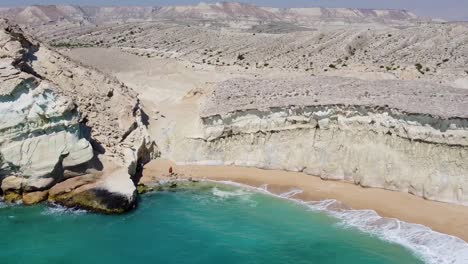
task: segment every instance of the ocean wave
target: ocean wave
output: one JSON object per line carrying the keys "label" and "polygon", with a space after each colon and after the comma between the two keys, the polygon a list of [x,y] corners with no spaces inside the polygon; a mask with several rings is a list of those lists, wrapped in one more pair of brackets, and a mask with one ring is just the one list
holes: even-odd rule
{"label": "ocean wave", "polygon": [[379,238],[390,242],[399,244],[411,250],[424,261],[429,264],[464,264],[468,263],[468,243],[459,238],[434,231],[427,227],[422,225],[409,223],[393,218],[380,217],[374,210],[353,210],[340,202],[335,200],[309,201],[304,201],[292,198],[293,196],[302,192],[300,189],[293,189],[287,192],[280,194],[274,194],[269,192],[266,185],[258,188],[230,181],[209,181],[238,187],[259,192],[280,198],[290,200],[304,205],[312,210],[322,212],[334,217],[340,221],[339,224],[345,228],[351,227],[370,234],[374,235]]}
{"label": "ocean wave", "polygon": [[249,206],[254,207],[257,205],[257,204],[258,203],[251,199],[252,192],[250,191],[245,191],[245,189],[238,189],[231,191],[225,190],[221,190],[217,187],[213,187],[211,190],[212,194],[218,199],[222,200],[233,199],[237,199],[241,201],[246,202]]}
{"label": "ocean wave", "polygon": [[17,201],[13,203],[8,203],[1,201],[0,202],[0,209],[5,208],[13,207],[18,206],[23,204],[21,200],[19,201]]}
{"label": "ocean wave", "polygon": [[341,203],[334,200],[327,200],[314,204],[307,203],[309,208],[325,212],[341,220],[341,224],[346,227],[348,226],[357,228],[364,232],[370,233],[385,240],[402,245],[410,249],[423,259],[426,263],[435,264],[464,264],[468,263],[468,244],[464,241],[456,237],[434,231],[427,227],[422,225],[409,223],[393,218],[380,217],[374,210],[360,210],[340,209]]}
{"label": "ocean wave", "polygon": [[[287,192],[280,194],[279,197],[284,198],[290,198],[298,194],[300,194],[304,191],[303,190],[295,188],[296,189],[293,189]],[[264,190],[267,191],[267,190],[268,189]]]}
{"label": "ocean wave", "polygon": [[241,189],[237,189],[234,191],[227,191],[221,190],[216,187],[213,187],[212,190],[212,194],[218,197],[223,198],[227,198],[238,197],[247,195],[251,195],[249,193]]}
{"label": "ocean wave", "polygon": [[40,214],[47,215],[56,215],[73,214],[77,214],[79,215],[87,213],[87,211],[85,210],[80,209],[72,208],[65,207],[57,204],[53,204],[45,208],[45,210]]}

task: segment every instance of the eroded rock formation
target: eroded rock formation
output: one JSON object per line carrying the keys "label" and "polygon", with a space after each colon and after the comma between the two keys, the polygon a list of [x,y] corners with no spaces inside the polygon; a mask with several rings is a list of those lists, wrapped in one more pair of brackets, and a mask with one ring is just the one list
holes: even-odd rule
{"label": "eroded rock formation", "polygon": [[183,141],[184,151],[175,144],[167,157],[182,163],[235,165],[295,171],[300,171],[329,180],[345,180],[366,187],[374,187],[411,193],[427,199],[468,205],[468,193],[465,186],[468,181],[468,114],[466,104],[468,97],[468,90],[441,87],[422,82],[384,81],[368,82],[343,78],[317,78],[269,80],[252,80],[238,79],[219,84],[202,106],[200,130],[194,132]]}
{"label": "eroded rock formation", "polygon": [[[95,70],[84,67],[26,36],[19,28],[12,26],[6,21],[0,21],[0,173],[1,187],[7,201],[19,200],[22,196],[26,203],[44,200],[44,195],[37,194],[35,198],[32,192],[42,192],[69,178],[91,175],[94,180],[78,185],[68,184],[67,199],[56,199],[57,193],[51,200],[70,206],[77,206],[109,213],[126,211],[135,204],[135,186],[132,180],[142,165],[157,155],[157,147],[147,134],[143,111],[140,108],[136,94],[118,81]],[[100,202],[96,203],[94,198],[98,193]],[[109,202],[121,199],[119,203]]]}

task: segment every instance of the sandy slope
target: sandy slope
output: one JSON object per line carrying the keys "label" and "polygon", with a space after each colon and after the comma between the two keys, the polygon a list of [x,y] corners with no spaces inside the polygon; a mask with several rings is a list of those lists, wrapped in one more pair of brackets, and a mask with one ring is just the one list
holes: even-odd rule
{"label": "sandy slope", "polygon": [[214,67],[193,69],[181,62],[170,59],[148,58],[128,53],[116,48],[105,49],[101,48],[82,48],[62,51],[71,58],[115,76],[122,82],[139,93],[139,98],[145,111],[149,116],[152,135],[157,141],[164,144],[165,133],[177,133],[173,128],[177,125],[179,133],[195,125],[198,118],[198,102],[197,97],[187,100],[183,100],[190,91],[196,91],[201,92],[210,88],[213,84],[233,77],[248,76],[222,71]]}

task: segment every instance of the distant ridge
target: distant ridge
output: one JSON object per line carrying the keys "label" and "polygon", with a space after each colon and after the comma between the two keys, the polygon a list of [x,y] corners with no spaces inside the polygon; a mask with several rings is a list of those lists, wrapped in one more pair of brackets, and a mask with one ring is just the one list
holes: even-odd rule
{"label": "distant ridge", "polygon": [[202,3],[196,5],[153,7],[127,6],[113,6],[105,7],[65,5],[35,5],[17,8],[0,8],[0,15],[21,24],[33,24],[54,23],[62,21],[73,23],[90,23],[95,24],[160,20],[194,20],[239,21],[274,22],[285,22],[307,24],[322,22],[365,23],[404,23],[418,20],[417,15],[405,10],[392,10],[345,8],[279,8],[261,7],[249,4],[233,2],[221,2],[212,4]]}

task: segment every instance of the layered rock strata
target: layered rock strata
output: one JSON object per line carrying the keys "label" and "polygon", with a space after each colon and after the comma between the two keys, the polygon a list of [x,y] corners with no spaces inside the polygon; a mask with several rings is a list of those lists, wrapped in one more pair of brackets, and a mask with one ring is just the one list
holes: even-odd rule
{"label": "layered rock strata", "polygon": [[201,109],[201,129],[193,133],[183,141],[184,151],[175,146],[167,156],[181,163],[220,164],[300,171],[329,180],[344,180],[364,186],[407,192],[432,200],[468,205],[468,90],[444,87],[422,82],[384,81],[368,82],[342,78],[306,78],[304,79],[254,80],[238,79],[221,83],[206,100]]}
{"label": "layered rock strata", "polygon": [[[137,175],[143,164],[157,155],[157,147],[146,132],[145,115],[140,108],[136,94],[115,79],[107,76],[96,70],[84,67],[24,35],[20,29],[11,25],[6,21],[0,21],[0,174],[1,188],[6,200],[13,201],[23,198],[25,203],[44,200],[43,195],[29,195],[33,192],[42,192],[67,179],[90,174],[95,176],[93,183],[86,188],[92,192],[101,194],[99,200],[104,200],[110,197],[120,197],[124,201],[110,206],[110,212],[122,212],[132,207],[135,202],[135,187],[131,178]],[[93,195],[86,195],[85,199],[66,199],[65,205],[105,211],[106,203],[102,201],[100,206],[87,203],[83,200],[94,200]],[[82,186],[75,185],[71,190]],[[56,199],[59,203],[64,200]]]}

